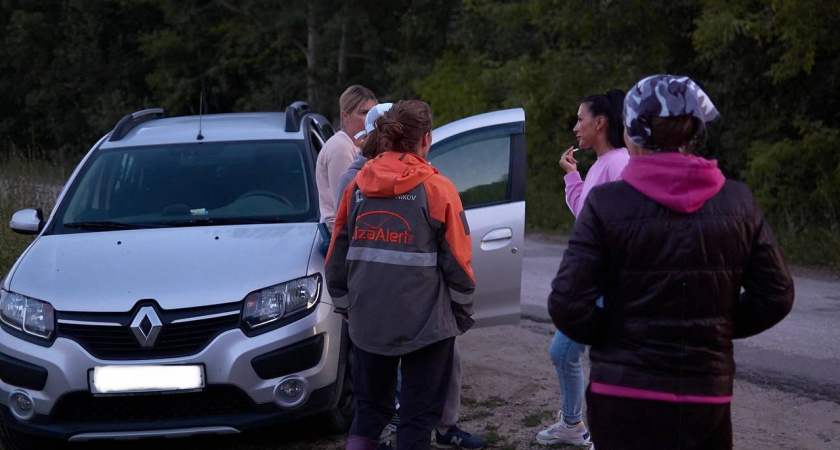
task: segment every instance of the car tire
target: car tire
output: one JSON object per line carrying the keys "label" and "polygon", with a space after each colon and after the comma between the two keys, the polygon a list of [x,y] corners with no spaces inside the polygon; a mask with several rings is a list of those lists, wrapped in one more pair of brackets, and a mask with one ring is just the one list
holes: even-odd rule
{"label": "car tire", "polygon": [[7,450],[40,450],[64,448],[64,446],[59,442],[20,432],[9,427],[5,423],[0,423],[0,448]]}
{"label": "car tire", "polygon": [[356,408],[356,399],[353,387],[353,365],[354,355],[353,346],[346,332],[341,334],[343,338],[342,347],[344,351],[344,364],[340,364],[340,368],[341,372],[337,378],[340,382],[340,389],[337,385],[338,394],[338,398],[334,407],[324,413],[322,418],[330,432],[337,434],[346,433],[349,429],[355,416]]}

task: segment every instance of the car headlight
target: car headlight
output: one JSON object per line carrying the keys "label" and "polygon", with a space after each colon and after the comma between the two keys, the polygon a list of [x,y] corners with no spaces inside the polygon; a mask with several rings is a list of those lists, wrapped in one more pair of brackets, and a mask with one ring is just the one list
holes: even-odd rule
{"label": "car headlight", "polygon": [[310,309],[318,302],[322,280],[320,273],[310,276],[283,283],[252,292],[246,296],[243,311],[243,320],[249,329],[255,329],[296,313]]}
{"label": "car headlight", "polygon": [[48,303],[9,291],[0,290],[0,320],[7,325],[24,333],[46,339],[50,339],[55,329],[55,315],[53,307]]}

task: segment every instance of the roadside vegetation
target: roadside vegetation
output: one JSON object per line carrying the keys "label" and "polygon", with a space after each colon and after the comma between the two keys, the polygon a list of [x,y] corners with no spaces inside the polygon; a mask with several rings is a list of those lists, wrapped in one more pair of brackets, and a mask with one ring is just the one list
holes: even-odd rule
{"label": "roadside vegetation", "polygon": [[15,212],[29,207],[42,208],[46,218],[55,203],[55,197],[67,173],[64,168],[49,164],[42,155],[25,154],[15,151],[10,151],[4,154],[0,152],[0,280],[4,277],[19,256],[33,240],[34,236],[18,234],[9,229],[9,221]]}
{"label": "roadside vegetation", "polygon": [[[703,85],[722,113],[701,156],[716,159],[727,177],[749,183],[792,263],[840,270],[840,95],[840,2],[821,0],[651,0],[647,2],[594,2],[586,0],[395,0],[386,4],[367,0],[335,0],[271,2],[81,0],[9,1],[0,4],[0,103],[0,159],[4,176],[33,175],[35,184],[48,175],[58,184],[91,145],[124,115],[148,107],[165,107],[171,116],[198,113],[200,91],[205,93],[205,113],[281,110],[297,99],[309,101],[314,109],[338,121],[337,98],[345,87],[359,82],[373,89],[382,101],[418,97],[431,103],[437,126],[475,113],[520,106],[526,110],[528,155],[527,226],[534,232],[568,234],[574,221],[564,204],[562,175],[556,164],[560,153],[575,142],[572,130],[579,101],[586,95],[618,87],[626,89],[643,76],[663,72],[689,75]],[[1,218],[6,221],[11,209],[31,203],[21,182],[3,186]],[[10,237],[4,228],[0,245],[0,271],[27,237]],[[594,160],[583,154],[580,168],[585,172]]]}

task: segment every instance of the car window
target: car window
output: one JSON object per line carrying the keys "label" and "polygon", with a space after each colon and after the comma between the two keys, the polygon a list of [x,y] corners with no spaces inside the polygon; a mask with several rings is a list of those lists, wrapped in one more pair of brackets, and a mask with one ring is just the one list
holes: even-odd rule
{"label": "car window", "polygon": [[318,123],[313,122],[308,131],[309,135],[310,142],[313,149],[318,153],[322,149],[325,144],[326,140],[317,124]]}
{"label": "car window", "polygon": [[318,216],[311,194],[311,177],[307,171],[301,143],[288,141],[250,141],[122,148],[105,150],[94,155],[75,182],[59,211],[59,225],[99,222],[116,222],[124,224],[184,226],[209,221],[244,221],[295,222],[311,220]]}
{"label": "car window", "polygon": [[463,204],[466,209],[491,204],[509,201],[509,185],[511,138],[508,130],[494,129],[477,131],[441,142],[432,148],[429,155],[429,162],[454,183],[460,195]]}

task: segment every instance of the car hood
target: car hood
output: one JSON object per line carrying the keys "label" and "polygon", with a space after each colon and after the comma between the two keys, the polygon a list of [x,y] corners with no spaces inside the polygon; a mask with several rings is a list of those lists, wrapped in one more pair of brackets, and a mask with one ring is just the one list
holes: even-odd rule
{"label": "car hood", "polygon": [[317,229],[315,223],[130,230],[43,236],[36,240],[10,276],[9,288],[14,292],[49,302],[58,311],[127,312],[140,300],[153,299],[164,309],[186,308],[239,301],[252,291],[307,275],[309,259]]}

